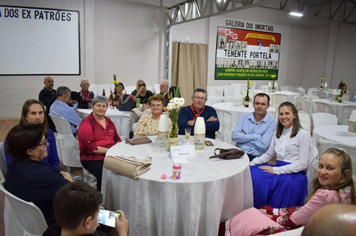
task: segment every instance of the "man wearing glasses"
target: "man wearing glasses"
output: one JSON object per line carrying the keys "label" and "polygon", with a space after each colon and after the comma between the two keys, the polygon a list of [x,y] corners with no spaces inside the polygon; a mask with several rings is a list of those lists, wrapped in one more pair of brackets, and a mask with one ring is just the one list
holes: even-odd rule
{"label": "man wearing glasses", "polygon": [[191,134],[194,135],[194,128],[195,122],[197,117],[203,117],[205,121],[206,133],[205,137],[215,139],[215,133],[219,128],[219,121],[215,109],[209,106],[206,106],[205,104],[207,100],[207,92],[203,89],[199,88],[194,91],[192,98],[192,102],[193,101],[192,105],[181,108],[178,118],[179,134],[185,135],[185,128],[191,128]]}

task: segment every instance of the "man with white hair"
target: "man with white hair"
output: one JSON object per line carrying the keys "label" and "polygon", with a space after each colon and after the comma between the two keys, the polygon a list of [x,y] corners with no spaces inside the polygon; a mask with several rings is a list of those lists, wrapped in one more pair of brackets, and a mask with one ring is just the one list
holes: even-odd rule
{"label": "man with white hair", "polygon": [[53,77],[49,76],[46,76],[44,79],[44,83],[45,87],[40,91],[39,96],[39,101],[40,101],[47,107],[48,107],[50,102],[56,98],[56,90],[53,89],[54,85],[54,82]]}
{"label": "man with white hair", "polygon": [[167,105],[169,101],[168,94],[169,86],[168,81],[163,80],[163,81],[160,82],[160,95],[163,96],[164,100],[164,104],[162,105],[166,106],[167,106]]}
{"label": "man with white hair", "polygon": [[90,101],[96,96],[93,91],[89,91],[90,84],[88,80],[89,79],[84,78],[81,80],[80,87],[82,88],[80,92],[79,91],[78,102],[78,108],[89,108],[88,102],[92,102]]}

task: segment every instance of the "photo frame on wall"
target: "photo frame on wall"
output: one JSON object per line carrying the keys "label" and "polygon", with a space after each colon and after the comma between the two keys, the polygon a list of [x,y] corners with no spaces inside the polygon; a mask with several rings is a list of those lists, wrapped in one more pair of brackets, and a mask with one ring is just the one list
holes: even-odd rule
{"label": "photo frame on wall", "polygon": [[215,80],[244,80],[248,79],[259,80],[270,80],[272,75],[277,75],[278,79],[278,69],[279,69],[281,34],[276,33],[239,29],[219,26],[217,29],[217,34],[215,75]]}

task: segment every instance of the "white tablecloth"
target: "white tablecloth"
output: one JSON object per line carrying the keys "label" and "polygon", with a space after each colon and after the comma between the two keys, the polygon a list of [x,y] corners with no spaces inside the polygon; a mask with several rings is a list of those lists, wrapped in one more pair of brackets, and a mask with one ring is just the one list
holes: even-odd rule
{"label": "white tablecloth", "polygon": [[[188,163],[182,165],[181,180],[171,180],[173,160],[169,158],[168,152],[160,153],[154,153],[154,143],[134,146],[123,143],[119,143],[108,150],[107,155],[132,155],[140,159],[144,159],[148,156],[152,156],[152,165],[149,171],[136,179],[118,175],[104,167],[102,181],[102,191],[104,198],[103,205],[110,210],[122,209],[129,221],[130,235],[149,235],[156,236],[165,235],[174,236],[211,235],[216,236],[218,233],[219,223],[229,219],[243,210],[253,206],[253,191],[247,154],[236,160],[207,159],[213,154],[215,147],[205,147],[205,152],[197,153],[197,159],[188,159]],[[223,142],[220,146],[230,148],[234,146]],[[160,178],[163,173],[169,177],[165,179]],[[193,136],[188,143],[193,142]],[[216,140],[211,140],[214,144]]]}
{"label": "white tablecloth", "polygon": [[324,126],[319,126],[314,129],[313,132],[312,142],[316,147],[317,140],[322,139],[336,142],[352,146],[354,146],[356,150],[356,134],[354,133],[348,132],[348,125],[322,125]]}
{"label": "white tablecloth", "polygon": [[[127,138],[129,138],[129,135],[132,130],[132,127],[135,122],[137,122],[137,117],[135,114],[128,111],[119,111],[118,109],[114,109],[108,108],[106,113],[105,116],[111,119],[113,122],[121,139],[123,141]],[[92,111],[91,109],[77,109],[77,111],[78,115],[82,118],[84,118],[89,115]]]}
{"label": "white tablecloth", "polygon": [[316,107],[315,102],[323,102],[331,105],[331,109],[332,109],[331,113],[337,116],[338,120],[338,124],[343,124],[344,117],[343,116],[343,112],[342,110],[343,106],[348,105],[354,106],[356,111],[356,103],[348,101],[345,101],[341,103],[333,101],[331,101],[327,99],[313,99],[312,104],[314,113],[316,111]]}
{"label": "white tablecloth", "polygon": [[[243,106],[234,106],[233,103],[217,103],[213,105],[214,108],[217,112],[218,118],[220,122],[220,129],[218,129],[222,132],[223,136],[223,141],[234,145],[236,143],[231,140],[231,134],[236,124],[239,117],[244,114],[254,112],[254,109],[251,102],[250,104],[251,105],[247,108]],[[276,109],[270,106],[268,110],[267,109],[268,114],[272,116],[274,118],[276,118]]]}

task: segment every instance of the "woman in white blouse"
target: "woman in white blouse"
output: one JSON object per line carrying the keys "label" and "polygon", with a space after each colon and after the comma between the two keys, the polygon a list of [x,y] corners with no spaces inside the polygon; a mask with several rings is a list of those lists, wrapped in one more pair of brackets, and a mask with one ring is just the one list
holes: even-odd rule
{"label": "woman in white blouse", "polygon": [[[304,200],[308,193],[308,187],[307,178],[305,172],[308,164],[310,140],[310,134],[306,131],[302,129],[299,119],[296,107],[290,102],[285,102],[280,105],[279,110],[277,129],[267,152],[250,162],[251,168],[251,174],[254,192],[254,207],[259,208],[266,205],[276,208],[288,207],[300,205],[304,205]],[[275,165],[265,164],[276,155],[278,160]]]}

